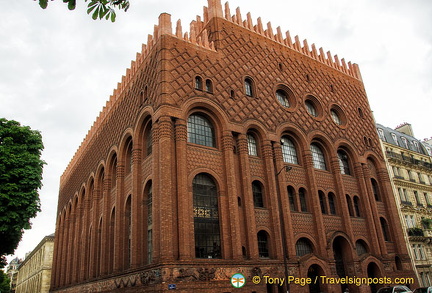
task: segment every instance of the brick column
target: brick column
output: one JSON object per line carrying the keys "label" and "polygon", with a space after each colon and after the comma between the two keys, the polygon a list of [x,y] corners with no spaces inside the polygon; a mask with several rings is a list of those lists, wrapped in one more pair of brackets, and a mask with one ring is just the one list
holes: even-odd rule
{"label": "brick column", "polygon": [[[362,169],[363,177],[365,184],[365,188],[364,193],[368,200],[369,208],[369,212],[371,213],[374,223],[372,227],[376,227],[370,232],[374,234],[374,241],[376,238],[377,242],[373,244],[379,244],[374,248],[377,249],[377,254],[387,255],[387,249],[382,231],[381,225],[380,223],[379,214],[376,202],[373,191],[370,172],[367,164],[363,164]],[[375,233],[371,232],[375,230]]]}
{"label": "brick column", "polygon": [[[276,172],[274,166],[274,162],[272,146],[269,140],[263,141],[262,152],[264,164],[264,171],[266,176],[266,180],[265,180],[267,187],[264,191],[267,198],[267,208],[269,211],[271,227],[271,233],[270,237],[271,243],[269,243],[271,248],[272,248],[271,255],[272,258],[283,259],[283,253],[282,246],[279,244],[282,243],[280,221],[280,217],[277,193],[278,188],[275,177]],[[257,239],[257,234],[255,234],[255,239]]]}
{"label": "brick column", "polygon": [[[332,156],[330,162],[330,163],[334,176],[333,176],[335,188],[337,192],[336,193],[340,195],[336,197],[337,203],[340,208],[339,209],[344,229],[344,231],[349,237],[351,241],[354,240],[353,230],[352,226],[351,217],[349,213],[349,209],[348,204],[346,200],[346,194],[344,186],[344,183],[340,169],[339,160],[338,156]],[[352,203],[354,204],[353,199],[353,194],[351,194]],[[353,204],[353,210],[355,214],[354,208]]]}
{"label": "brick column", "polygon": [[254,205],[251,186],[252,182],[250,174],[250,167],[248,150],[247,137],[243,134],[238,135],[238,149],[240,160],[241,192],[243,196],[243,204],[245,211],[246,234],[246,245],[247,253],[248,257],[252,259],[259,259],[258,250],[257,239],[256,222]]}
{"label": "brick column", "polygon": [[[324,257],[329,257],[327,253],[327,244],[325,232],[325,227],[323,223],[323,217],[321,211],[320,203],[318,195],[318,189],[316,185],[315,170],[313,163],[312,154],[310,149],[303,150],[304,156],[303,155],[304,160],[306,169],[308,190],[306,195],[309,206],[309,210],[313,215],[314,224],[315,230],[314,232],[317,237],[317,244],[318,244],[316,248],[320,255]],[[330,258],[334,257],[331,254]]]}
{"label": "brick column", "polygon": [[67,218],[67,237],[65,258],[66,266],[65,275],[66,273],[66,284],[70,284],[72,279],[72,265],[74,262],[73,256],[74,244],[75,231],[74,227],[75,221],[75,212],[73,206],[74,204],[72,200],[72,207],[69,214],[69,212],[67,212],[68,217]]}
{"label": "brick column", "polygon": [[187,157],[187,124],[185,120],[181,119],[177,119],[175,123],[175,143],[176,161],[177,183],[178,226],[179,240],[178,246],[179,252],[179,260],[189,260],[193,258],[194,249],[193,236],[193,227],[194,227],[192,210],[191,208],[193,204],[188,190]]}
{"label": "brick column", "polygon": [[99,275],[106,275],[108,271],[109,260],[114,258],[114,255],[110,255],[108,249],[110,241],[110,235],[109,230],[111,211],[110,207],[111,189],[111,174],[107,171],[104,179],[102,196],[101,200],[103,201],[102,214],[102,227],[99,228],[99,222],[97,226],[100,231],[98,231],[100,238],[101,243],[97,243],[100,245],[95,249],[100,256],[99,263]]}
{"label": "brick column", "polygon": [[[110,238],[114,237],[114,242],[110,241],[109,244],[114,246],[110,249],[113,253],[113,268],[108,268],[108,272],[112,271],[117,272],[122,271],[125,267],[126,258],[127,252],[127,245],[124,243],[127,242],[125,222],[125,202],[126,196],[124,193],[124,184],[125,168],[123,158],[120,158],[118,154],[117,160],[116,177],[115,211],[115,218],[114,235],[109,235],[111,230],[110,228],[106,231]],[[109,209],[109,213],[107,215],[107,223],[106,227],[110,226],[110,221],[112,209],[110,205]]]}
{"label": "brick column", "polygon": [[[159,256],[159,262],[170,261],[174,261],[174,244],[177,240],[176,224],[177,220],[177,214],[176,209],[177,203],[175,198],[176,192],[174,176],[175,168],[174,137],[173,123],[170,116],[163,116],[158,120],[157,130],[158,134],[156,138],[157,142],[156,153],[154,158],[155,170],[157,170],[158,176],[155,180],[154,184],[156,189],[153,195],[154,227],[155,238],[153,242],[155,245],[155,256]],[[160,250],[156,253],[156,247]]]}
{"label": "brick column", "polygon": [[131,211],[132,215],[131,222],[132,227],[131,260],[131,268],[138,268],[142,263],[143,256],[144,252],[142,248],[144,229],[143,225],[144,221],[141,210],[143,207],[142,195],[143,197],[141,165],[142,161],[142,144],[135,140],[133,144],[132,157],[132,194]]}
{"label": "brick column", "polygon": [[222,145],[224,164],[226,183],[226,190],[225,194],[227,199],[228,209],[223,209],[222,212],[228,212],[229,233],[229,239],[232,241],[224,241],[225,244],[230,243],[231,247],[230,253],[232,258],[238,260],[242,258],[242,248],[240,236],[240,226],[238,206],[237,195],[238,193],[236,181],[237,183],[233,150],[234,150],[234,143],[231,131],[224,131],[222,139]]}

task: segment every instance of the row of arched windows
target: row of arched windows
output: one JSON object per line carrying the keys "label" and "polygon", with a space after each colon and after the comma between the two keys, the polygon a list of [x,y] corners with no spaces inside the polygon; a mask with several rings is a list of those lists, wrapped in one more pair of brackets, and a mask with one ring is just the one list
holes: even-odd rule
{"label": "row of arched windows", "polygon": [[[202,114],[197,113],[195,114],[191,114],[188,118],[187,126],[188,132],[188,142],[209,147],[216,147],[216,140],[214,127],[210,120]],[[284,135],[281,139],[282,156],[285,163],[294,164],[299,164],[298,153],[296,145],[289,136]],[[322,170],[328,170],[328,165],[324,153],[320,144],[313,142],[310,146],[314,168]],[[351,175],[351,171],[348,153],[342,149],[338,149],[337,153],[341,174]],[[248,132],[247,135],[248,153],[252,156],[259,156],[258,145],[256,137],[253,132]]]}

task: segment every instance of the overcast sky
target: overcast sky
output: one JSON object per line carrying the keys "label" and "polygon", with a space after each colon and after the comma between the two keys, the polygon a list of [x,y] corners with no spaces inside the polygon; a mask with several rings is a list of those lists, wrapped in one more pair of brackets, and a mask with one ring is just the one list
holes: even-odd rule
{"label": "overcast sky", "polygon": [[[47,163],[44,169],[43,187],[41,191],[42,211],[33,221],[33,228],[25,233],[16,255],[22,257],[36,246],[43,237],[54,232],[55,226],[59,179],[101,109],[141,47],[157,23],[159,14],[163,12],[171,13],[173,22],[181,18],[184,31],[188,31],[189,23],[202,13],[202,7],[207,5],[207,0],[131,0],[131,8],[127,13],[119,12],[115,24],[108,21],[94,21],[86,13],[86,2],[79,0],[76,11],[68,11],[66,5],[59,0],[50,3],[46,10],[40,9],[36,1],[26,0],[14,1],[2,6],[0,13],[0,117],[18,121],[42,132],[45,147],[43,158]],[[230,5],[231,13],[235,13],[235,8],[240,7],[243,17],[250,11],[255,25],[257,17],[261,17],[264,24],[271,21],[274,30],[279,25],[283,32],[289,30],[292,37],[296,35],[341,58],[359,64],[369,101],[377,122],[392,129],[404,122],[412,123],[416,137],[420,139],[431,137],[432,73],[432,0],[364,0],[360,1],[334,0],[269,0],[263,1],[231,0]]]}

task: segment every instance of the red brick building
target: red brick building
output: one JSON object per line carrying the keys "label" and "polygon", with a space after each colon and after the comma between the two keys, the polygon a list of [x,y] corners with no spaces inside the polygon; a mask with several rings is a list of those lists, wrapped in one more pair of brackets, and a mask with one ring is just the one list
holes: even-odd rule
{"label": "red brick building", "polygon": [[[414,277],[403,236],[389,179],[372,115],[358,67],[299,40],[272,28],[270,22],[265,28],[259,19],[254,25],[249,13],[245,20],[238,9],[232,17],[228,4],[223,9],[220,0],[209,0],[203,15],[191,23],[190,32],[183,34],[180,22],[173,28],[169,14],[160,14],[159,23],[97,119],[61,178],[52,283],[53,292],[162,292],[174,287],[180,292],[279,292],[283,287],[271,285],[267,276],[274,278],[287,275],[319,281],[305,286],[289,284],[290,292],[342,292],[347,286],[351,292],[374,292],[376,286],[330,284],[320,277],[373,277]],[[229,279],[236,273],[244,274],[246,283],[241,289],[234,288]],[[259,285],[252,282],[253,276],[262,277]]]}

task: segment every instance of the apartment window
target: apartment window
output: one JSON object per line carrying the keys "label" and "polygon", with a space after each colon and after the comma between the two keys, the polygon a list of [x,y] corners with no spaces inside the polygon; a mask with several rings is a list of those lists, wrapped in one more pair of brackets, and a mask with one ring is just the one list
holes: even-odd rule
{"label": "apartment window", "polygon": [[379,127],[378,132],[379,136],[382,141],[386,141],[383,129],[380,129]]}
{"label": "apartment window", "polygon": [[188,142],[211,147],[215,147],[215,137],[214,130],[213,126],[208,119],[201,115],[197,114],[193,114],[189,116],[187,125],[188,131]]}
{"label": "apartment window", "polygon": [[405,221],[408,229],[409,228],[415,228],[416,226],[415,218],[414,215],[405,215]]}
{"label": "apartment window", "polygon": [[398,140],[396,134],[395,133],[391,133],[392,138],[396,146],[397,144],[399,146]]}
{"label": "apartment window", "polygon": [[326,165],[325,158],[323,153],[321,149],[317,144],[314,143],[310,145],[310,148],[312,153],[312,157],[314,168],[323,170],[327,170]]}
{"label": "apartment window", "polygon": [[295,146],[291,140],[286,136],[283,136],[281,140],[281,144],[282,154],[284,162],[294,164],[298,164],[298,162],[296,150]]}
{"label": "apartment window", "polygon": [[405,137],[401,137],[401,139],[403,143],[403,144],[407,150],[408,148],[409,150],[409,147],[407,139]]}

